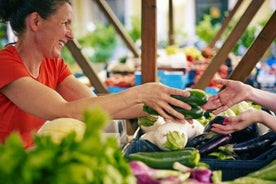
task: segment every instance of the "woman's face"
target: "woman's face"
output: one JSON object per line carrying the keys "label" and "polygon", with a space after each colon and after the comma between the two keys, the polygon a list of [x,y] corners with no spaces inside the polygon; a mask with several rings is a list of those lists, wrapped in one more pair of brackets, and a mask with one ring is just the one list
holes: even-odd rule
{"label": "woman's face", "polygon": [[61,56],[61,51],[63,47],[67,42],[69,40],[73,39],[72,27],[72,6],[67,3],[65,3],[59,7],[55,13],[46,19],[41,20],[41,24],[39,30],[36,32],[35,37],[35,42],[40,51],[43,55],[43,57],[52,58],[57,58]]}

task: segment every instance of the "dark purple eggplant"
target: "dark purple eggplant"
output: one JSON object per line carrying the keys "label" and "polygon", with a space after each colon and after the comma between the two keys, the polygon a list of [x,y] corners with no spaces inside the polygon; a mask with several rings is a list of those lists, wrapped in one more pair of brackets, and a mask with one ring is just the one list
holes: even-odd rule
{"label": "dark purple eggplant", "polygon": [[225,120],[225,116],[216,116],[208,122],[204,129],[204,132],[210,132],[212,127],[212,125],[216,123],[217,124],[223,124],[224,120]]}
{"label": "dark purple eggplant", "polygon": [[233,153],[237,155],[241,158],[245,158],[247,159],[251,158],[251,159],[270,148],[272,144],[276,141],[276,133],[274,132],[269,132],[265,134],[249,140],[236,144],[228,144],[219,148],[222,150],[228,152]]}
{"label": "dark purple eggplant", "polygon": [[219,135],[218,134],[214,132],[210,131],[211,132],[204,132],[201,134],[195,137],[188,141],[186,146],[189,147],[193,147],[197,148],[202,145],[209,141],[215,137]]}
{"label": "dark purple eggplant", "polygon": [[223,146],[230,143],[232,137],[231,134],[224,135],[222,134],[217,134],[217,136],[216,136],[209,141],[205,143],[198,147],[199,152],[201,156],[205,156],[217,150],[221,146]]}
{"label": "dark purple eggplant", "polygon": [[206,138],[207,134],[206,136],[207,132],[206,134],[205,132],[195,137],[188,141],[186,146],[189,147],[196,147],[202,143]]}
{"label": "dark purple eggplant", "polygon": [[242,142],[259,137],[259,133],[257,124],[255,123],[256,124],[252,124],[245,128],[245,129],[235,132],[232,133],[232,139],[231,143],[233,143],[233,144]]}

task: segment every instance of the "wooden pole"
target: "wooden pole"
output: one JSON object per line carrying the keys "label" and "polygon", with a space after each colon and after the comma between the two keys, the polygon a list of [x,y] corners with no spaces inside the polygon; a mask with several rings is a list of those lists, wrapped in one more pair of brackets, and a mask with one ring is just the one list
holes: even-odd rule
{"label": "wooden pole", "polygon": [[276,36],[276,12],[275,10],[273,14],[262,30],[258,36],[252,44],[245,55],[243,57],[232,73],[229,77],[230,79],[237,80],[244,82],[248,77],[253,69],[266,51],[269,47]]}
{"label": "wooden pole", "polygon": [[175,44],[174,29],[174,19],[173,4],[173,0],[169,0],[169,11],[168,15],[169,13],[168,20],[169,28],[168,33],[169,45],[171,45]]}
{"label": "wooden pole", "polygon": [[108,91],[104,85],[99,79],[96,72],[94,70],[90,64],[89,60],[82,54],[80,47],[76,41],[71,40],[69,41],[68,41],[66,45],[69,50],[76,61],[82,69],[84,73],[87,77],[89,80],[91,84],[96,90],[99,93],[108,93]]}
{"label": "wooden pole", "polygon": [[252,1],[238,22],[233,29],[221,48],[218,52],[214,57],[209,65],[206,69],[203,74],[198,81],[194,86],[194,88],[202,89],[206,88],[209,84],[214,75],[218,70],[221,65],[224,64],[228,56],[228,55],[234,47],[236,43],[246,29],[246,28],[257,12],[261,6],[263,4],[264,0],[252,0]]}
{"label": "wooden pole", "polygon": [[156,63],[157,55],[157,31],[156,24],[157,26],[156,15],[156,0],[142,0],[142,51],[141,55],[142,63],[142,83],[151,82],[153,82],[157,80],[157,67]]}
{"label": "wooden pole", "polygon": [[102,10],[103,12],[114,27],[117,32],[121,37],[125,43],[129,50],[131,50],[135,58],[140,56],[136,48],[135,49],[135,45],[133,42],[131,38],[126,32],[124,29],[124,28],[121,23],[118,19],[116,15],[114,14],[112,10],[106,2],[105,0],[95,0],[95,1]]}

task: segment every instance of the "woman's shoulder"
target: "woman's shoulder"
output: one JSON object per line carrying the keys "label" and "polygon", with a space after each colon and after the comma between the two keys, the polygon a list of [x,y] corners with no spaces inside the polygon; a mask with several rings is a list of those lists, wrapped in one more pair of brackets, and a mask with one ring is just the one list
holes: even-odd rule
{"label": "woman's shoulder", "polygon": [[22,61],[15,47],[11,45],[10,45],[8,46],[7,46],[0,51],[0,63],[1,67],[5,65],[6,66],[10,66],[12,67],[18,64],[21,66],[22,65]]}
{"label": "woman's shoulder", "polygon": [[1,50],[0,51],[0,60],[5,59],[12,58],[10,59],[14,58],[18,58],[18,55],[16,50],[14,46],[10,45],[9,45],[5,47]]}

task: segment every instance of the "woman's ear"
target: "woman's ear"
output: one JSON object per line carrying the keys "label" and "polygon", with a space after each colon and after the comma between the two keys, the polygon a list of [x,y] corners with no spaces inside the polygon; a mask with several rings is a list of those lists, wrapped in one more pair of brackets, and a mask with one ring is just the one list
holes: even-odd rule
{"label": "woman's ear", "polygon": [[38,13],[36,12],[34,12],[30,14],[27,20],[27,23],[32,31],[37,31],[42,19]]}

